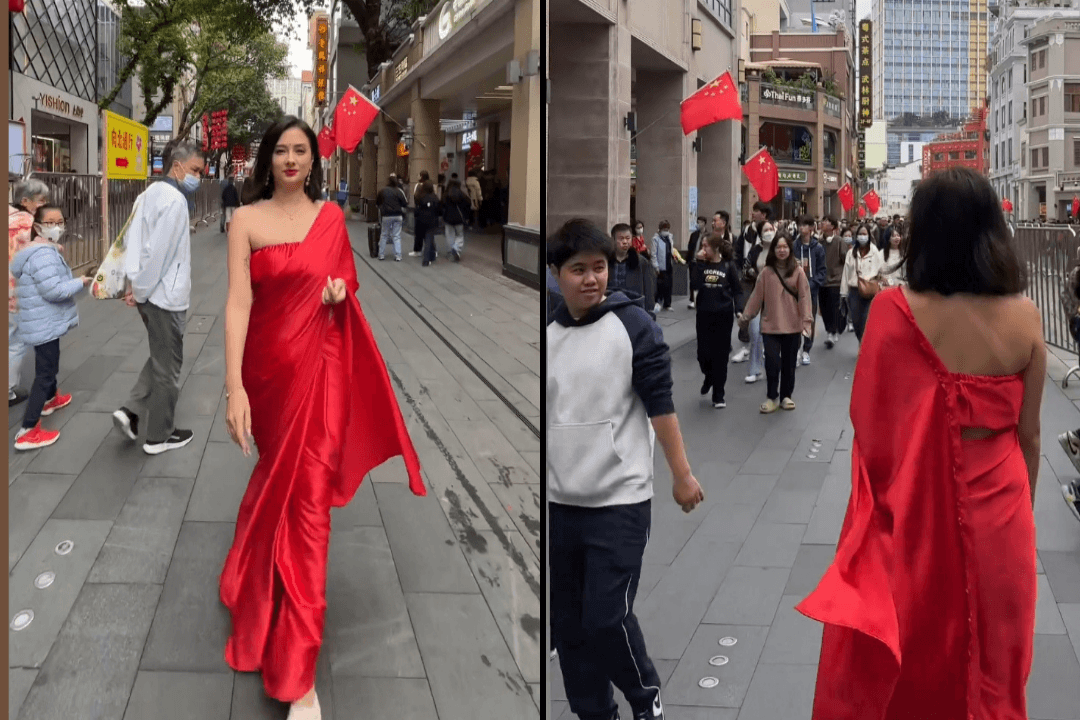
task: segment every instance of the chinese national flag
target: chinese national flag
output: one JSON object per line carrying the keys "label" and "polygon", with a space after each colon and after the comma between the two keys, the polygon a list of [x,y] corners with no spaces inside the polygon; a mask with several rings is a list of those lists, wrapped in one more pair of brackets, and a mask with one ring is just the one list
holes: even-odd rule
{"label": "chinese national flag", "polygon": [[774,198],[779,191],[778,168],[766,149],[762,148],[741,168],[746,175],[762,201],[768,202]]}
{"label": "chinese national flag", "polygon": [[861,204],[858,208],[858,217],[861,218],[865,218],[866,214],[866,210]]}
{"label": "chinese national flag", "polygon": [[322,158],[327,159],[332,156],[337,147],[336,135],[332,126],[328,125],[323,127],[318,136],[319,153]]}
{"label": "chinese national flag", "polygon": [[337,144],[350,153],[354,152],[370,125],[380,112],[380,108],[362,95],[351,85],[335,109],[333,126]]}
{"label": "chinese national flag", "polygon": [[722,120],[742,120],[743,114],[739,99],[739,92],[729,72],[725,73],[697,91],[681,103],[681,122],[685,136],[703,127]]}
{"label": "chinese national flag", "polygon": [[838,190],[837,195],[841,202],[843,208],[845,212],[849,212],[854,207],[855,201],[853,190],[849,183],[846,183]]}
{"label": "chinese national flag", "polygon": [[1013,210],[1013,205],[1010,200],[1007,198],[1002,201],[1002,209],[1007,213],[1011,213]]}
{"label": "chinese national flag", "polygon": [[1074,195],[1071,208],[1074,216],[1080,215],[1080,197]]}
{"label": "chinese national flag", "polygon": [[866,205],[871,215],[877,214],[880,208],[880,198],[874,189],[865,194],[862,198]]}

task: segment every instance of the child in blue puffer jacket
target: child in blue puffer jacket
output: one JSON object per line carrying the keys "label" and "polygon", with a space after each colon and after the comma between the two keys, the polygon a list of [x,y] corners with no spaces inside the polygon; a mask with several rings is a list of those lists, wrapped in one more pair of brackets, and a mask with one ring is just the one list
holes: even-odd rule
{"label": "child in blue puffer jacket", "polygon": [[59,339],[79,324],[75,296],[92,282],[92,277],[75,278],[56,244],[65,231],[65,221],[62,211],[55,206],[43,205],[36,211],[31,243],[15,254],[11,264],[11,272],[17,282],[18,310],[17,332],[20,339],[35,350],[36,372],[21,430],[16,434],[15,449],[24,451],[50,446],[58,440],[60,432],[41,429],[40,419],[71,403],[71,395],[59,395],[57,386],[60,352]]}

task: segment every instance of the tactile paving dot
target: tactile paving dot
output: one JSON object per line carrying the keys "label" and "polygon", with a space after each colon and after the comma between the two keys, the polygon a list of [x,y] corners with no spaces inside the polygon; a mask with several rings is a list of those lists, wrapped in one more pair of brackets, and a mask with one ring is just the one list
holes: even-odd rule
{"label": "tactile paving dot", "polygon": [[52,585],[55,579],[55,574],[51,571],[46,571],[37,576],[34,583],[38,589],[45,589]]}
{"label": "tactile paving dot", "polygon": [[727,647],[733,646],[737,643],[737,639],[729,636],[725,636],[719,640],[719,645]]}
{"label": "tactile paving dot", "polygon": [[721,666],[725,665],[729,662],[729,658],[722,655],[712,657],[709,661],[710,665],[717,666]]}
{"label": "tactile paving dot", "polygon": [[719,683],[719,679],[715,677],[703,677],[698,683],[701,688],[709,689],[717,687]]}
{"label": "tactile paving dot", "polygon": [[72,541],[68,540],[64,540],[57,545],[55,549],[55,554],[63,556],[69,554],[73,549],[74,545]]}
{"label": "tactile paving dot", "polygon": [[32,610],[22,610],[15,614],[10,626],[13,631],[20,631],[26,628],[34,619],[34,614]]}

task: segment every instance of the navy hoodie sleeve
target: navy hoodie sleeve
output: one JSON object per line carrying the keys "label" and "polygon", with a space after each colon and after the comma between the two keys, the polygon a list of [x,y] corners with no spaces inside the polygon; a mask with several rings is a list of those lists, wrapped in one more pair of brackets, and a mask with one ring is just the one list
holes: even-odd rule
{"label": "navy hoodie sleeve", "polygon": [[643,309],[628,305],[613,311],[623,324],[631,340],[633,350],[632,387],[644,403],[647,415],[651,418],[675,413],[672,393],[673,385],[669,349],[664,341],[661,329]]}
{"label": "navy hoodie sleeve", "polygon": [[742,284],[737,264],[733,261],[728,263],[727,277],[734,307],[739,313],[743,307],[742,288]]}
{"label": "navy hoodie sleeve", "polygon": [[827,262],[825,248],[820,244],[815,244],[811,250],[814,257],[814,277],[813,279],[815,287],[821,288],[825,285],[827,278]]}

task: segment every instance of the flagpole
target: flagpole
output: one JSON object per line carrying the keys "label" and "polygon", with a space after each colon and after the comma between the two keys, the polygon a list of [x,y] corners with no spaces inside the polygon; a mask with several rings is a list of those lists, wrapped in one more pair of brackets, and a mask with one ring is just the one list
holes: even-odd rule
{"label": "flagpole", "polygon": [[650,128],[672,113],[676,109],[681,109],[681,102],[680,105],[665,113],[658,118],[653,122],[644,128],[634,133],[635,138],[639,137],[644,131]]}

